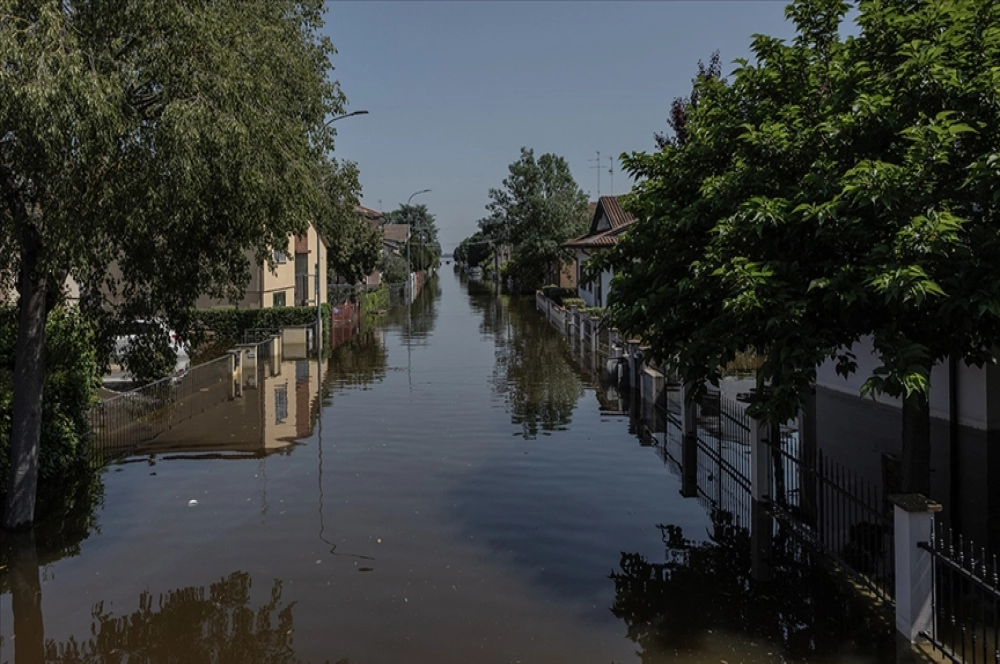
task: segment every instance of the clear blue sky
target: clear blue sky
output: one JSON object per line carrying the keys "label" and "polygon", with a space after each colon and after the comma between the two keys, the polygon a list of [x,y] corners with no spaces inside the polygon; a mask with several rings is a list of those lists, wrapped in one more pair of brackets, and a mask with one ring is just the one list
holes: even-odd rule
{"label": "clear blue sky", "polygon": [[484,216],[489,187],[499,187],[522,146],[566,157],[578,185],[594,199],[597,195],[597,170],[590,168],[598,150],[602,156],[601,194],[611,194],[608,156],[615,155],[614,194],[625,193],[631,182],[618,169],[617,156],[623,152],[653,150],[653,132],[664,131],[671,99],[689,94],[698,59],[707,61],[714,50],[720,51],[726,74],[735,58],[748,57],[752,34],[761,33],[788,39],[794,32],[784,17],[785,2],[779,0],[595,2],[552,1],[472,2],[453,0],[438,2],[328,2],[326,30],[337,48],[334,74],[349,99],[349,110],[367,109],[370,114],[339,121],[336,156],[359,163],[365,206],[388,211],[395,208],[417,190],[429,188],[434,192],[414,198],[435,213],[445,253],[476,230],[476,221]]}

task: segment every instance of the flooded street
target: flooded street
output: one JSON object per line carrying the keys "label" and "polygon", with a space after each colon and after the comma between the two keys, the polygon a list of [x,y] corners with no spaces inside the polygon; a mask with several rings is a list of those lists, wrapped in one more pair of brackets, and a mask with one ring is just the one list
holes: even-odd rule
{"label": "flooded street", "polygon": [[892,621],[790,543],[777,538],[773,580],[763,585],[750,578],[749,539],[722,511],[679,494],[679,479],[654,451],[630,432],[630,418],[597,398],[605,393],[526,298],[499,297],[482,284],[465,282],[447,269],[423,291],[408,319],[402,310],[333,351],[320,376],[316,360],[285,360],[280,371],[243,395],[260,408],[220,409],[193,435],[212,444],[201,454],[196,439],[161,440],[152,452],[109,467],[103,477],[103,500],[90,521],[54,535],[40,528],[35,538],[42,611],[12,639],[16,580],[10,569],[0,571],[0,662],[21,662],[33,639],[49,661],[400,662],[895,662]]}

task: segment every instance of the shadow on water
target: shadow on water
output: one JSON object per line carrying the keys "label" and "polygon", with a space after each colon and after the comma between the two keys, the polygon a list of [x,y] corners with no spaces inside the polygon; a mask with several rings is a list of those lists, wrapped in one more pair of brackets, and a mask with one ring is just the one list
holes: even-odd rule
{"label": "shadow on water", "polygon": [[570,424],[575,409],[584,392],[584,385],[571,363],[565,342],[535,311],[533,300],[523,297],[498,294],[491,284],[466,280],[466,288],[472,308],[482,315],[481,333],[492,338],[495,344],[495,364],[490,383],[494,396],[504,404],[513,424],[520,427],[520,436],[530,439],[564,429]]}

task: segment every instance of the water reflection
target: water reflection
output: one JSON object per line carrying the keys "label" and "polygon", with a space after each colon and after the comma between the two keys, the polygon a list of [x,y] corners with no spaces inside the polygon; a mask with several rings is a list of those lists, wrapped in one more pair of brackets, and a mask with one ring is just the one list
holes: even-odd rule
{"label": "water reflection", "polygon": [[388,353],[384,343],[382,329],[372,328],[363,331],[335,349],[330,355],[326,363],[324,382],[324,405],[332,390],[353,387],[361,387],[366,389],[373,383],[380,381],[385,377]]}
{"label": "water reflection", "polygon": [[771,581],[763,582],[755,579],[750,530],[736,526],[731,514],[718,510],[712,514],[712,529],[706,542],[688,540],[679,526],[659,525],[664,548],[663,562],[652,562],[637,553],[622,553],[619,570],[610,575],[615,587],[615,599],[610,611],[627,625],[628,637],[639,646],[641,662],[673,661],[679,653],[692,653],[722,647],[752,656],[748,661],[774,661],[773,650],[779,650],[782,662],[790,658],[802,661],[839,661],[862,654],[880,661],[894,661],[895,653],[891,615],[868,604],[848,582],[829,573],[794,540],[788,530],[778,524],[770,544]]}
{"label": "water reflection", "polygon": [[470,303],[483,317],[481,331],[494,337],[496,359],[491,382],[494,396],[503,402],[511,417],[512,423],[521,427],[520,435],[529,440],[567,427],[585,388],[569,360],[566,343],[535,310],[533,301],[525,298],[495,293],[490,285],[469,281],[466,285]]}
{"label": "water reflection", "polygon": [[[60,663],[159,661],[196,662],[298,662],[293,645],[294,631],[293,605],[282,600],[282,582],[276,579],[270,584],[268,600],[256,607],[251,604],[252,578],[247,572],[235,572],[208,587],[188,587],[176,589],[155,597],[148,590],[139,594],[137,610],[119,617],[101,601],[92,606],[91,638],[79,640],[71,636],[64,642],[46,641],[44,648],[45,662]],[[17,631],[16,652],[20,658],[21,633]]]}
{"label": "water reflection", "polygon": [[278,452],[288,453],[295,442],[310,435],[318,406],[317,399],[321,382],[316,359],[295,359],[273,364],[265,361],[244,367],[242,394],[211,405],[136,448],[134,454],[143,456],[156,455],[169,459],[190,458],[213,458],[239,456],[259,457]]}
{"label": "water reflection", "polygon": [[406,306],[392,306],[388,311],[383,324],[389,327],[398,327],[402,337],[410,346],[426,346],[434,330],[438,317],[438,310],[442,293],[441,284],[437,275],[432,275],[424,284],[422,289],[408,309]]}

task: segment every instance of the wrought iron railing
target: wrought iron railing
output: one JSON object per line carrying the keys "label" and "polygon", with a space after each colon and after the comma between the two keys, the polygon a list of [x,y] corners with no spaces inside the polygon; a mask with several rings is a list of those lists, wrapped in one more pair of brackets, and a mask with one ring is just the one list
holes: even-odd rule
{"label": "wrought iron railing", "polygon": [[1000,664],[1000,570],[995,556],[947,530],[936,526],[932,532],[929,540],[917,544],[932,555],[932,607],[933,613],[932,630],[921,634],[946,658],[957,663],[975,664],[992,662]]}

